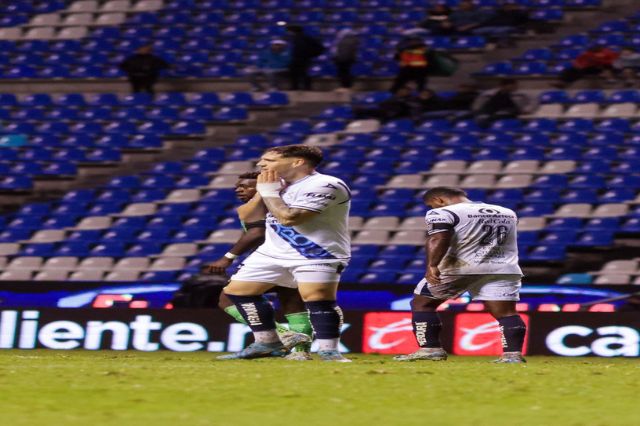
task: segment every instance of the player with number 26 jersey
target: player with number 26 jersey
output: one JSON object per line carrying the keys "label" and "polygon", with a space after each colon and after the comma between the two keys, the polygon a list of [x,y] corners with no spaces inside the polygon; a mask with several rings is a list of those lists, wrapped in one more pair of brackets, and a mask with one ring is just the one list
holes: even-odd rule
{"label": "player with number 26 jersey", "polygon": [[451,243],[447,252],[438,266],[443,280],[448,276],[498,274],[512,274],[523,275],[518,263],[517,236],[517,215],[511,210],[501,206],[477,202],[466,202],[430,210],[425,217],[428,236],[449,230],[453,230]]}

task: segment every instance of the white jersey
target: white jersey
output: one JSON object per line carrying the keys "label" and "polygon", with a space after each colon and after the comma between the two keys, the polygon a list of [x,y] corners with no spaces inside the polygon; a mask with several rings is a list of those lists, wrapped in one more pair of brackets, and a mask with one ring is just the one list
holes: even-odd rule
{"label": "white jersey", "polygon": [[453,232],[449,249],[438,266],[442,276],[453,275],[510,274],[523,275],[518,263],[517,228],[518,220],[516,214],[510,209],[495,205],[478,202],[465,202],[430,210],[425,217],[428,235],[432,235],[449,230]]}
{"label": "white jersey", "polygon": [[350,233],[348,227],[348,222],[351,194],[349,189],[343,181],[335,177],[316,172],[291,184],[282,190],[280,194],[283,200],[288,207],[313,211],[319,213],[302,224],[290,227],[282,225],[270,212],[266,217],[266,230],[265,241],[256,251],[264,255],[274,258],[295,261],[296,264],[301,263],[316,264],[320,261],[326,261],[347,263],[350,257]]}

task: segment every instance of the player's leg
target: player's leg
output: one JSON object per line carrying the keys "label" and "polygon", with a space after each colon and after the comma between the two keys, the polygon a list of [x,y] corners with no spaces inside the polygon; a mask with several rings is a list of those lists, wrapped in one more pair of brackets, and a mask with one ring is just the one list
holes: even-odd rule
{"label": "player's leg", "polygon": [[498,362],[514,363],[525,362],[522,356],[522,350],[526,333],[526,325],[516,310],[516,301],[485,301],[484,303],[487,309],[498,322],[500,326],[500,330],[502,338],[503,354]]}
{"label": "player's leg", "polygon": [[526,325],[516,310],[516,304],[519,299],[519,291],[521,287],[520,276],[514,275],[489,275],[482,279],[475,289],[469,289],[474,299],[483,301],[486,308],[499,323],[502,337],[503,355],[497,362],[514,363],[526,362],[522,356],[522,350],[526,333]]}
{"label": "player's leg", "polygon": [[441,345],[440,338],[440,334],[442,327],[442,323],[439,315],[436,310],[442,303],[451,298],[455,297],[461,292],[460,286],[466,284],[459,280],[449,282],[435,286],[427,282],[425,277],[418,284],[414,292],[414,297],[411,303],[413,331],[420,349],[412,354],[398,356],[393,359],[400,361],[428,360],[441,361],[447,359],[447,355]]}
{"label": "player's leg", "polygon": [[276,331],[275,316],[274,308],[263,295],[278,283],[292,280],[291,276],[285,269],[273,264],[267,259],[253,252],[244,262],[238,271],[231,278],[229,283],[223,291],[230,301],[234,304],[254,334],[255,342],[236,354],[220,357],[224,359],[252,358],[270,356],[282,356],[286,354],[286,349],[280,340]]}
{"label": "player's leg", "polygon": [[[240,323],[247,325],[246,321],[235,304],[229,298],[224,292],[221,292],[218,303],[218,307],[221,309],[235,320]],[[288,328],[276,322],[276,330],[279,335],[283,333],[288,332]],[[294,292],[297,296],[297,291],[293,290],[289,291]],[[287,347],[286,342],[282,342],[286,345]],[[282,341],[282,335],[281,338]]]}
{"label": "player's leg", "polygon": [[237,354],[220,357],[222,359],[252,358],[268,356],[284,356],[286,351],[276,332],[275,315],[273,307],[263,295],[275,285],[268,283],[232,280],[224,290],[225,294],[234,304],[246,323],[251,329],[255,338],[255,342]]}
{"label": "player's leg", "polygon": [[236,306],[223,291],[220,294],[218,303],[218,307],[230,316],[235,320],[240,323],[247,324],[244,318]]}
{"label": "player's leg", "polygon": [[420,294],[415,294],[411,302],[413,332],[420,349],[411,354],[394,357],[395,360],[402,361],[428,360],[437,361],[447,360],[447,355],[442,346],[440,340],[440,335],[442,327],[441,319],[436,310],[445,300],[435,298]]}
{"label": "player's leg", "polygon": [[308,312],[298,290],[293,288],[281,287],[277,287],[274,289],[280,301],[281,306],[288,324],[290,332],[280,333],[281,340],[289,347],[287,340],[291,337],[298,338],[297,334],[302,334],[308,336],[308,342],[302,343],[295,346],[295,352],[303,353],[299,357],[292,354],[292,358],[297,359],[304,360],[308,359],[308,354],[310,349],[313,331]]}
{"label": "player's leg", "polygon": [[299,281],[298,285],[301,297],[304,301],[310,316],[310,320],[318,343],[318,355],[325,361],[351,362],[342,356],[339,351],[339,345],[341,330],[343,322],[343,312],[336,302],[337,297],[338,281],[314,282],[303,282]]}

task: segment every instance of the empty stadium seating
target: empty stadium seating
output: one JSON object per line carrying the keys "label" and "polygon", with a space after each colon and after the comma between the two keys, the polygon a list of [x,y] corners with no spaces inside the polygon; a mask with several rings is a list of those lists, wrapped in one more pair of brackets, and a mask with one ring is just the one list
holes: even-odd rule
{"label": "empty stadium seating", "polygon": [[[635,161],[628,151],[635,148],[635,137],[620,128],[609,128],[606,142],[597,131],[604,122],[590,120],[570,126],[562,119],[497,122],[489,129],[480,128],[470,121],[414,123],[402,120],[375,126],[358,133],[344,132],[352,122],[349,105],[331,108],[312,119],[287,122],[267,134],[242,136],[231,146],[201,150],[189,161],[159,163],[147,174],[114,178],[108,185],[92,190],[71,191],[58,202],[29,204],[16,213],[3,218],[4,232],[0,233],[0,257],[8,266],[4,279],[42,279],[61,276],[71,280],[108,279],[170,280],[197,271],[200,265],[221,255],[240,236],[234,214],[234,185],[237,174],[250,170],[263,149],[273,144],[302,142],[320,131],[334,135],[335,144],[324,147],[327,159],[322,171],[344,178],[352,187],[354,195],[351,216],[355,259],[344,278],[360,282],[408,282],[421,276],[423,265],[423,206],[420,196],[424,187],[440,184],[463,185],[472,197],[514,208],[522,218],[519,244],[523,263],[562,262],[569,250],[611,246],[615,235],[639,232],[637,203],[640,186]],[[177,109],[169,98],[189,108],[191,99],[168,95],[158,98],[148,111],[164,108]],[[20,100],[20,104],[58,102],[39,95]],[[70,102],[92,104],[91,100],[71,95]],[[136,99],[107,99],[117,104]],[[30,157],[48,154],[35,150]],[[377,93],[362,98],[380,98]]]}
{"label": "empty stadium seating", "polygon": [[[215,78],[239,77],[246,66],[252,63],[257,52],[266,46],[270,38],[285,36],[285,28],[278,22],[296,22],[305,25],[309,32],[321,37],[328,46],[340,26],[354,26],[369,36],[364,41],[361,63],[355,69],[356,74],[377,77],[393,76],[398,69],[393,57],[393,47],[405,29],[415,26],[424,16],[427,2],[416,0],[321,1],[295,2],[288,0],[230,2],[226,1],[164,0],[113,0],[105,1],[83,0],[72,1],[44,0],[37,2],[20,2],[0,8],[0,57],[13,58],[20,52],[20,59],[2,67],[2,78],[111,78],[124,76],[117,66],[125,56],[141,45],[152,43],[160,54],[174,66],[166,75]],[[541,21],[562,21],[564,8],[577,9],[598,6],[600,0],[578,0],[534,2],[521,0],[521,4],[531,8],[531,18]],[[457,36],[427,36],[426,41],[435,48],[456,51],[473,51],[485,48],[486,38],[476,35]],[[318,58],[311,72],[318,76],[334,76],[335,68],[326,54]],[[498,3],[493,0],[478,1],[480,7],[493,8]],[[65,58],[51,66],[50,55]]]}

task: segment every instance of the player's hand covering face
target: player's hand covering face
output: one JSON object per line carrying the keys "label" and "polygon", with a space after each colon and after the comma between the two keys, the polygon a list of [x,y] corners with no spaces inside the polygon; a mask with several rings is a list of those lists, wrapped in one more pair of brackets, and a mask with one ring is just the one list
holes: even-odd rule
{"label": "player's hand covering face", "polygon": [[281,180],[279,174],[274,170],[263,170],[260,174],[257,179],[257,184],[264,183],[281,183]]}

